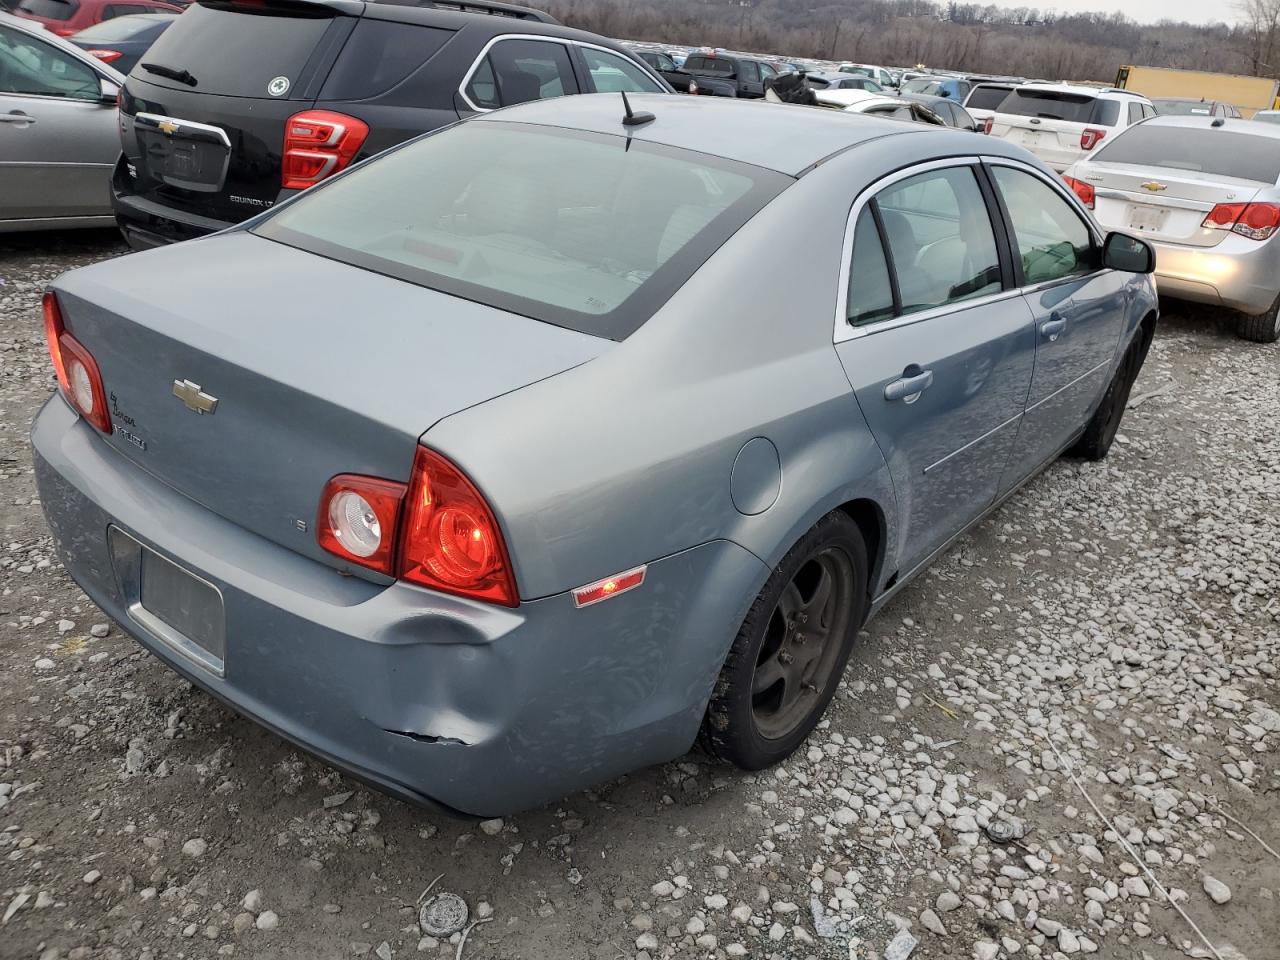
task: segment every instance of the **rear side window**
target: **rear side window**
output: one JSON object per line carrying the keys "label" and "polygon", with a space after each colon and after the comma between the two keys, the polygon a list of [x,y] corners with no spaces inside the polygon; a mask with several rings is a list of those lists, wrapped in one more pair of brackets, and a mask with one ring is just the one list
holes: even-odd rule
{"label": "rear side window", "polygon": [[473,73],[464,90],[468,98],[477,108],[489,109],[576,93],[578,89],[567,49],[563,44],[537,40],[505,39],[494,44]]}
{"label": "rear side window", "polygon": [[[265,99],[273,95],[267,89],[285,90],[276,96],[281,99],[297,99],[301,94],[300,74],[334,18],[325,7],[297,5],[255,5],[198,0],[149,48],[134,74],[151,84],[207,94]],[[194,86],[144,69],[148,62],[176,71],[185,71],[195,80]]]}
{"label": "rear side window", "polygon": [[1273,184],[1280,178],[1280,141],[1273,137],[1209,128],[1204,128],[1145,124],[1131,128],[1095,153],[1094,161],[1183,170]]}
{"label": "rear side window", "polygon": [[1101,100],[1090,95],[1029,88],[1019,88],[1011,91],[998,109],[1001,113],[1081,123],[1090,123],[1111,126],[1115,125],[1119,117],[1119,102],[1112,100]]}
{"label": "rear side window", "polygon": [[21,0],[16,9],[33,16],[55,21],[65,21],[71,19],[80,6],[77,0]]}
{"label": "rear side window", "polygon": [[850,270],[846,314],[848,322],[854,326],[862,326],[892,317],[895,311],[889,271],[883,248],[870,206],[860,213],[855,229]]}
{"label": "rear side window", "polygon": [[965,107],[987,110],[996,110],[1009,94],[1011,88],[1005,87],[992,87],[980,85],[975,87],[965,102]]}
{"label": "rear side window", "polygon": [[634,63],[624,57],[605,51],[585,46],[580,49],[596,92],[663,92],[663,88],[651,77]]}
{"label": "rear side window", "polygon": [[254,229],[258,234],[305,250],[457,296],[594,335],[621,340],[636,329],[749,218],[792,180],[772,171],[629,138],[494,121],[472,121],[406,145],[305,194]]}
{"label": "rear side window", "polygon": [[453,31],[409,24],[366,19],[360,20],[341,52],[321,91],[321,99],[356,100],[378,96],[395,86],[432,57],[453,35]]}

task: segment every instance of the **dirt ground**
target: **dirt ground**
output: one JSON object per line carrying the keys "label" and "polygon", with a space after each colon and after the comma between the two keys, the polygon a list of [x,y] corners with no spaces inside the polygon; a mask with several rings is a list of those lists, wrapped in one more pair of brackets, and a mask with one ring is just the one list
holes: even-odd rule
{"label": "dirt ground", "polygon": [[[1280,768],[1273,757],[1280,738],[1280,439],[1280,347],[1242,342],[1205,310],[1169,303],[1112,456],[1100,464],[1061,461],[1026,487],[869,623],[828,720],[789,764],[755,776],[736,773],[698,752],[496,824],[443,819],[362,788],[219,705],[143,652],[85,598],[61,569],[36,497],[27,438],[32,418],[53,387],[38,311],[42,286],[66,269],[124,252],[112,232],[0,238],[0,914],[0,958],[325,958],[409,956],[518,960],[690,957],[880,958],[901,926],[917,941],[912,958],[1095,957],[1167,960],[1175,956],[1280,959]],[[435,877],[485,921],[461,944],[424,940],[416,919],[419,896]],[[1018,822],[1027,836],[1003,845],[985,829],[994,820]],[[1157,892],[1156,879],[1180,901],[1185,919]],[[1206,876],[1231,892],[1217,904]]]}

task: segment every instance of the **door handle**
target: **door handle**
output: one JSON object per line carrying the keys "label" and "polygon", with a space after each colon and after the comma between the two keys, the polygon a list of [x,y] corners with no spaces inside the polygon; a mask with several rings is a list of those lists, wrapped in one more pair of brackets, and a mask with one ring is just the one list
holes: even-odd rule
{"label": "door handle", "polygon": [[27,124],[34,124],[37,119],[19,111],[14,111],[7,114],[0,114],[0,122]]}
{"label": "door handle", "polygon": [[1040,333],[1043,338],[1052,342],[1056,341],[1066,328],[1066,320],[1055,312],[1050,315],[1050,319],[1044,322],[1040,326]]}
{"label": "door handle", "polygon": [[933,371],[926,369],[922,370],[918,365],[913,364],[904,369],[902,377],[887,384],[884,389],[884,396],[887,401],[893,401],[902,400],[907,403],[913,403],[921,393],[933,383]]}

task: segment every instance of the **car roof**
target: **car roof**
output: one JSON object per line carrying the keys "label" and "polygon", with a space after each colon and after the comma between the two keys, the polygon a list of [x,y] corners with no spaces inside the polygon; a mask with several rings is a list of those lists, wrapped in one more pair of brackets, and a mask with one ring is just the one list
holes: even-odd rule
{"label": "car roof", "polygon": [[886,125],[883,121],[838,111],[718,97],[687,97],[658,94],[639,94],[628,97],[633,110],[653,112],[656,120],[639,126],[624,128],[622,98],[611,94],[594,94],[535,101],[489,113],[467,122],[497,120],[526,123],[614,135],[626,135],[634,139],[707,154],[796,176],[828,157],[865,141],[913,132],[916,127]]}
{"label": "car roof", "polygon": [[1147,101],[1146,96],[1129,91],[1113,87],[1099,87],[1082,84],[1060,83],[1050,83],[1034,81],[1026,84],[1019,84],[1019,88],[1024,86],[1033,88],[1035,92],[1049,91],[1097,97],[1102,96],[1122,96]]}
{"label": "car roof", "polygon": [[1158,115],[1141,122],[1140,126],[1199,128],[1215,130],[1219,129],[1280,140],[1280,126],[1259,124],[1247,119],[1220,117],[1176,115]]}

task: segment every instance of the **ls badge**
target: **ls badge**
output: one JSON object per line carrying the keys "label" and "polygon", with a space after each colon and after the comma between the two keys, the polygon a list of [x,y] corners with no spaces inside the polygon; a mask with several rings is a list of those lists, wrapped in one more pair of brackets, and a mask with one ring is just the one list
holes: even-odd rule
{"label": "ls badge", "polygon": [[174,380],[172,393],[181,400],[187,408],[200,414],[214,414],[218,403],[218,398],[203,392],[200,385],[184,379],[185,380]]}

